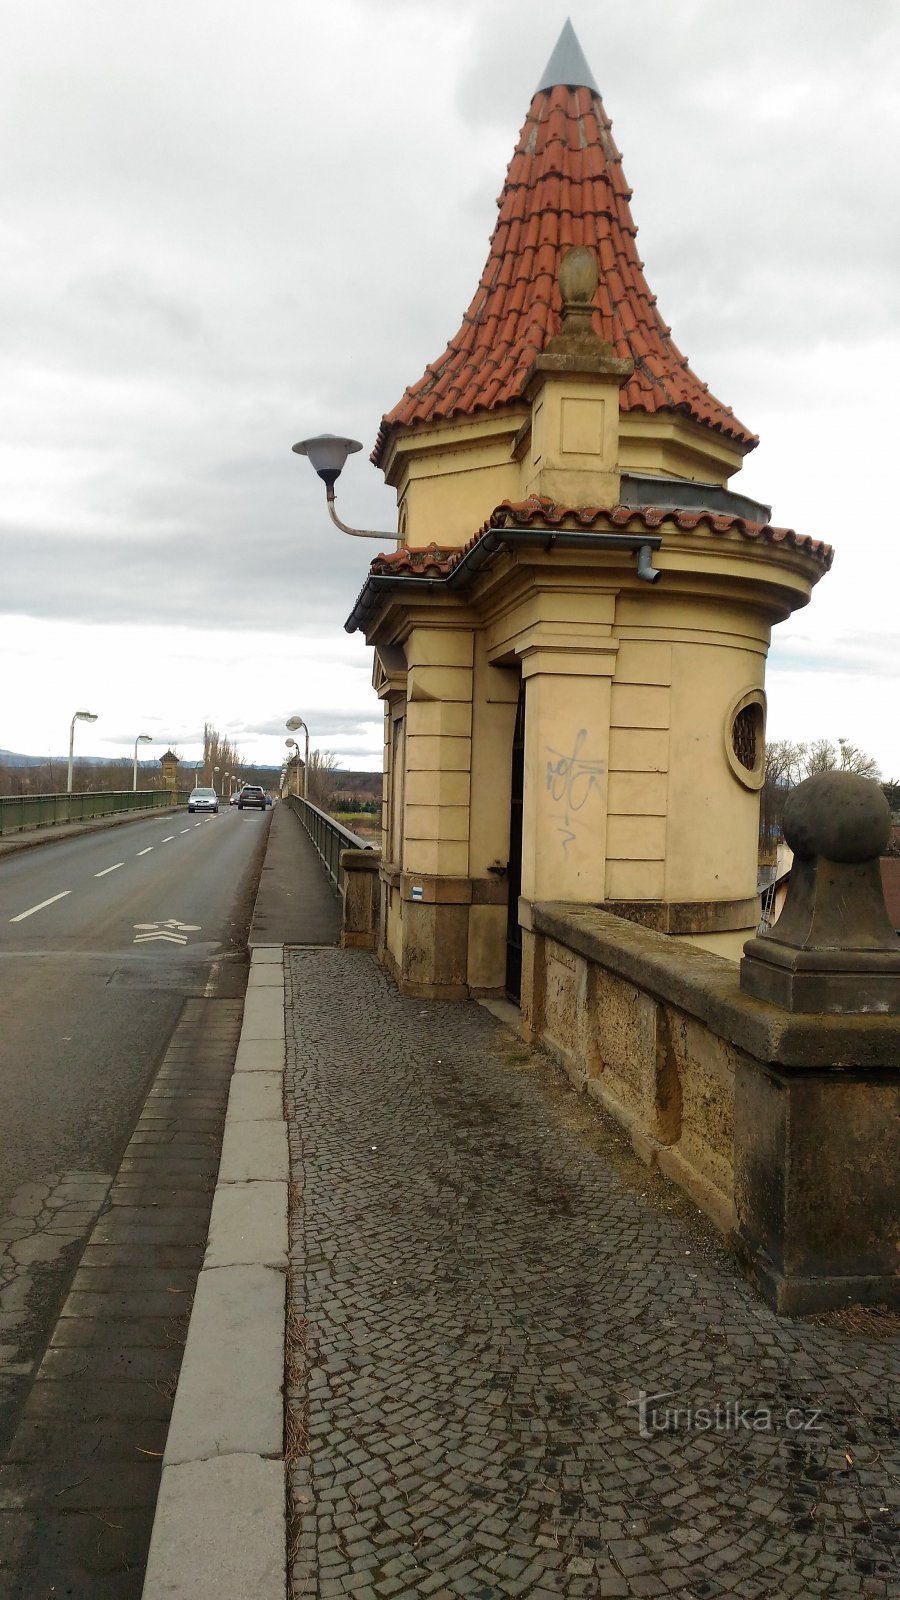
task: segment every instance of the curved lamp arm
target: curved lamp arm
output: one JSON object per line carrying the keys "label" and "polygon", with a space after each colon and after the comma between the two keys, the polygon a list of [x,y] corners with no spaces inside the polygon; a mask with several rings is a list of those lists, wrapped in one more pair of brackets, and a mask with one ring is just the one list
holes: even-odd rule
{"label": "curved lamp arm", "polygon": [[337,515],[334,504],[335,498],[333,485],[327,489],[327,501],[328,511],[332,521],[340,531],[351,536],[375,539],[382,543],[388,540],[396,541],[399,536],[396,532],[392,533],[357,529],[346,525]]}
{"label": "curved lamp arm", "polygon": [[294,453],[307,456],[318,475],[325,482],[329,515],[338,529],[349,536],[377,539],[382,542],[386,540],[398,540],[398,532],[381,532],[350,527],[339,518],[334,508],[334,485],[349,455],[362,449],[361,442],[330,434],[324,434],[293,444],[292,449]]}

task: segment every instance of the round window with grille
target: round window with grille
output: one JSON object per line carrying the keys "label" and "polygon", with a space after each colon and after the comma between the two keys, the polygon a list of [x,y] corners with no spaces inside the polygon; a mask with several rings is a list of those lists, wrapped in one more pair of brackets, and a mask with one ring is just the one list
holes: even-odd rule
{"label": "round window with grille", "polygon": [[725,721],[725,752],[733,774],[745,787],[756,790],[763,786],[765,767],[765,717],[766,705],[764,692],[759,688],[742,692],[729,706]]}

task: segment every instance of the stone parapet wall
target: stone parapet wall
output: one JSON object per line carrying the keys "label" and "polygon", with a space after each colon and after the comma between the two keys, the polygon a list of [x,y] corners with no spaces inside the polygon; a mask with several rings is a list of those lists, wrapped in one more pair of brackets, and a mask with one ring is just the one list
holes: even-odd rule
{"label": "stone parapet wall", "polygon": [[519,903],[524,933],[522,1032],[554,1053],[576,1085],[595,1098],[627,1131],[638,1154],[679,1184],[733,1241],[746,1270],[777,1310],[794,1313],[853,1302],[900,1301],[896,1242],[899,1227],[896,1174],[900,1165],[900,1018],[885,1016],[819,1016],[791,1013],[741,992],[737,964],[589,906]]}
{"label": "stone parapet wall", "polygon": [[[538,981],[525,986],[531,1003],[527,1020],[530,1034],[560,1059],[573,1083],[598,1101],[627,1130],[639,1155],[671,1176],[724,1231],[734,1226],[734,1086],[735,1048],[684,1007],[659,994],[659,974],[626,974],[602,950],[577,948],[585,943],[584,909],[569,908],[571,915],[539,906],[535,907],[531,970]],[[631,925],[598,912],[595,916],[628,931],[631,945]],[[701,952],[714,965],[720,959]]]}

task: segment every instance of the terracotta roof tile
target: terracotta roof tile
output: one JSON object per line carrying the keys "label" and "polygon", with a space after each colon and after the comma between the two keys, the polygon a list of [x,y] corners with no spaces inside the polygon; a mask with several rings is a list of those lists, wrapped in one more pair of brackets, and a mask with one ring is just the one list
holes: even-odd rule
{"label": "terracotta roof tile", "polygon": [[442,547],[434,543],[422,548],[403,545],[392,551],[375,556],[369,573],[379,576],[444,576],[450,573],[488,532],[511,526],[527,528],[545,527],[551,530],[573,522],[586,530],[655,534],[667,521],[688,534],[703,526],[716,535],[733,535],[799,549],[830,569],[834,551],[828,544],[789,529],[753,522],[735,515],[704,510],[687,510],[654,506],[568,507],[535,495],[522,502],[503,501],[492,513],[489,519],[463,548]]}
{"label": "terracotta roof tile", "polygon": [[824,542],[788,529],[750,521],[735,515],[702,510],[682,510],[663,507],[564,507],[544,498],[533,496],[522,502],[503,501],[495,510],[478,535],[513,524],[522,527],[543,526],[554,528],[574,519],[582,528],[606,528],[619,531],[657,531],[664,522],[674,523],[684,533],[702,526],[717,534],[735,533],[744,538],[785,545],[802,550],[829,569],[833,560],[833,548]]}
{"label": "terracotta roof tile", "polygon": [[460,329],[441,356],[384,419],[372,458],[378,464],[390,430],[469,414],[518,401],[528,368],[560,325],[558,274],[561,258],[573,244],[586,245],[597,252],[601,275],[595,301],[597,333],[613,342],[617,356],[634,360],[635,372],[619,392],[622,410],[680,411],[751,449],[757,440],[696,376],[674,343],[644,277],[629,206],[631,195],[600,95],[585,87],[553,86],[535,94],[498,202],[499,213],[482,279]]}

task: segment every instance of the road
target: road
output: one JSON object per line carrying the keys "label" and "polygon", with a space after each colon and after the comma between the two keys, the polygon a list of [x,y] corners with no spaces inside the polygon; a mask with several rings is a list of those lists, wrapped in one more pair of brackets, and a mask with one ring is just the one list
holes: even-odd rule
{"label": "road", "polygon": [[218,815],[202,816],[180,812],[136,820],[0,857],[0,1446],[43,1347],[79,1254],[137,1120],[154,1074],[189,996],[242,992],[244,947],[271,814],[225,807]]}

